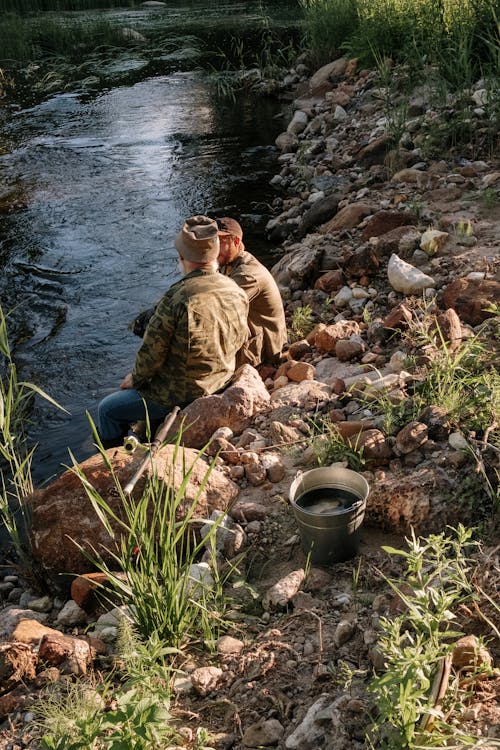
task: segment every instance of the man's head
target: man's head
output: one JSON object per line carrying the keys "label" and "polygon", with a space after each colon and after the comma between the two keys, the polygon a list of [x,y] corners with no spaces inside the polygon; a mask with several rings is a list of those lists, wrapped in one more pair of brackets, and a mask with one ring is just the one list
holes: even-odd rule
{"label": "man's head", "polygon": [[243,250],[244,246],[242,241],[243,233],[241,226],[237,221],[229,217],[224,217],[216,220],[218,231],[220,246],[220,250],[218,258],[219,265],[225,265],[234,261]]}
{"label": "man's head", "polygon": [[202,215],[197,215],[186,220],[181,231],[177,235],[174,242],[176,248],[179,254],[181,261],[186,261],[190,264],[196,267],[211,266],[216,263],[220,249],[217,224],[214,220]]}

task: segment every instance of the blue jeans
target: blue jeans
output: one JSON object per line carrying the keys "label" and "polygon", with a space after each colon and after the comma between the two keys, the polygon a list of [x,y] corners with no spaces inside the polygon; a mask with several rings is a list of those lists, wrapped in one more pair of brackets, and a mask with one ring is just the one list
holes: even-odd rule
{"label": "blue jeans", "polygon": [[99,435],[102,441],[119,441],[127,432],[131,423],[141,420],[146,419],[146,407],[150,420],[163,420],[170,410],[166,407],[144,399],[136,389],[125,389],[113,393],[102,399],[98,405],[97,427]]}

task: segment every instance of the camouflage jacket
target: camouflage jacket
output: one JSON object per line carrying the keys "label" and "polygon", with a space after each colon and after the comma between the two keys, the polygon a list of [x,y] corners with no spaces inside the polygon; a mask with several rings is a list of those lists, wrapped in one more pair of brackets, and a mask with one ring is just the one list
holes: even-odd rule
{"label": "camouflage jacket", "polygon": [[133,374],[133,385],[142,395],[156,403],[169,407],[185,404],[198,397],[216,392],[228,384],[235,370],[236,355],[248,337],[247,323],[248,301],[246,294],[230,279],[211,269],[198,269],[188,274],[170,288],[159,302],[145,332],[142,345],[137,354]]}
{"label": "camouflage jacket", "polygon": [[270,271],[251,254],[244,250],[234,261],[221,269],[222,273],[234,280],[238,286],[246,292],[249,302],[248,326],[250,331],[249,338],[239,356],[238,365],[247,362],[255,366],[262,362],[273,363],[278,359],[287,340],[287,330],[282,299],[277,285]]}

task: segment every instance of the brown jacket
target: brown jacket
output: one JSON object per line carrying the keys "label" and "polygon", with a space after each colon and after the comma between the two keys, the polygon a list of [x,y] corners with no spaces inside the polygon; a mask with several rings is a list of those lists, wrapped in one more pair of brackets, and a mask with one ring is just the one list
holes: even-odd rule
{"label": "brown jacket", "polygon": [[246,362],[256,366],[262,362],[272,364],[277,361],[287,340],[287,331],[282,300],[278,287],[270,271],[249,252],[243,251],[234,261],[221,269],[222,273],[234,280],[238,286],[246,292],[249,302],[248,325],[250,332],[250,337],[238,357],[238,366]]}

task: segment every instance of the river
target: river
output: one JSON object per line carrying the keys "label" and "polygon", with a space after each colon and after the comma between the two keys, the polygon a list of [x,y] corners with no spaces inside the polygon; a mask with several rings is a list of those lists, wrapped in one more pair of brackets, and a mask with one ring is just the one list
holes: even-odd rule
{"label": "river", "polygon": [[247,247],[263,258],[268,251],[262,228],[274,195],[268,180],[276,168],[275,138],[282,128],[277,100],[241,98],[233,102],[217,99],[200,72],[186,71],[145,79],[93,95],[57,94],[31,107],[5,113],[0,123],[0,141],[9,145],[0,156],[0,180],[3,188],[15,189],[22,198],[23,208],[0,216],[0,248],[3,265],[1,285],[2,305],[16,306],[15,316],[24,321],[25,338],[17,344],[15,353],[22,377],[36,383],[61,404],[62,412],[37,397],[29,436],[39,444],[32,466],[35,483],[43,483],[70,463],[69,448],[79,461],[94,453],[86,411],[95,418],[97,400],[116,389],[124,374],[130,370],[139,341],[127,328],[137,312],[153,304],[179,276],[173,240],[185,217],[198,213],[221,213],[237,217],[243,225]]}

